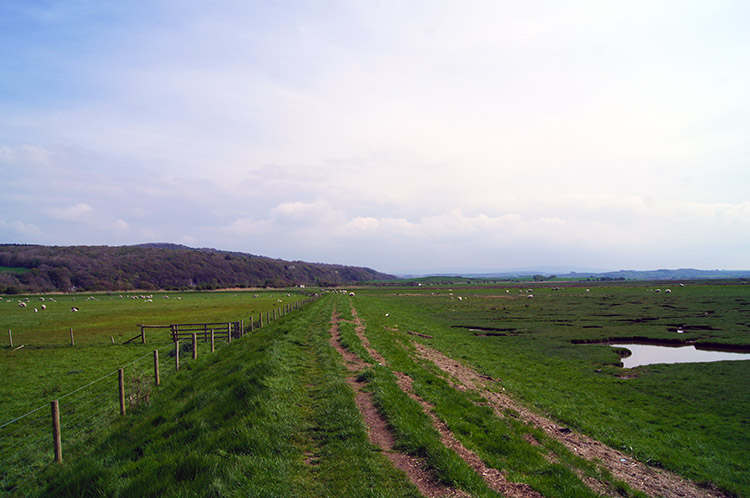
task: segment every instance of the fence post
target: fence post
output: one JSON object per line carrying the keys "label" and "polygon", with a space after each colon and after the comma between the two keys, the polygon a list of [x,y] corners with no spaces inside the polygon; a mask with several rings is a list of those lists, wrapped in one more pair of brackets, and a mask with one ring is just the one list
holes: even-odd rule
{"label": "fence post", "polygon": [[51,401],[52,421],[54,455],[55,463],[62,463],[62,458],[61,435],[60,429],[59,408],[58,400]]}
{"label": "fence post", "polygon": [[262,328],[263,326],[263,314],[261,311],[259,314],[259,328]]}
{"label": "fence post", "polygon": [[239,323],[240,331],[240,337],[244,337],[244,319],[241,319]]}
{"label": "fence post", "polygon": [[113,336],[111,336],[111,343],[114,344],[115,344]]}
{"label": "fence post", "polygon": [[70,334],[70,340],[71,346],[74,346],[74,338],[72,326],[69,330]]}
{"label": "fence post", "polygon": [[215,344],[214,329],[211,329],[210,332],[210,336],[211,352],[213,353],[215,350]]}
{"label": "fence post", "polygon": [[158,386],[160,385],[159,358],[158,350],[153,350],[154,362],[154,369],[155,385]]}
{"label": "fence post", "polygon": [[193,360],[197,359],[197,335],[194,331],[194,333],[192,333],[192,356]]}
{"label": "fence post", "polygon": [[227,322],[228,338],[228,343],[231,344],[232,337],[231,330],[231,323],[229,322]]}
{"label": "fence post", "polygon": [[252,315],[250,318],[250,328],[251,332],[254,332],[254,323]]}
{"label": "fence post", "polygon": [[145,334],[145,329],[143,325],[141,325],[141,341],[144,345],[146,341]]}
{"label": "fence post", "polygon": [[9,345],[10,349],[14,348],[13,347],[12,333],[11,329],[8,329]]}
{"label": "fence post", "polygon": [[120,404],[120,415],[125,415],[126,411],[125,404],[125,400],[124,377],[124,368],[120,368],[118,371],[119,398]]}
{"label": "fence post", "polygon": [[175,370],[179,372],[179,349],[180,351],[179,343],[179,339],[175,339]]}

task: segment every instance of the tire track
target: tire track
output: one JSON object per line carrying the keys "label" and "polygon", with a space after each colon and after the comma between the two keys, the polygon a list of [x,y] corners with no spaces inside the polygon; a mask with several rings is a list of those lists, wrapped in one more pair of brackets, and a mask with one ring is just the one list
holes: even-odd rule
{"label": "tire track", "polygon": [[[501,471],[488,466],[473,452],[464,446],[455,436],[446,424],[435,415],[433,406],[428,402],[417,395],[414,391],[411,377],[402,372],[392,371],[397,378],[398,387],[421,406],[423,410],[430,418],[434,427],[440,435],[442,443],[452,450],[480,475],[491,489],[509,498],[543,498],[543,496],[524,483],[518,483],[510,482]],[[363,346],[367,350],[371,357],[382,365],[386,365],[386,360],[379,352],[372,347],[365,334],[365,326],[357,314],[356,310],[352,304],[351,310],[355,327],[355,331]]]}
{"label": "tire track", "polygon": [[476,390],[485,398],[499,417],[505,417],[504,410],[509,409],[518,413],[521,420],[544,430],[547,435],[563,444],[573,453],[606,469],[616,478],[626,483],[633,488],[653,497],[674,498],[728,498],[720,492],[703,488],[693,482],[667,471],[654,469],[596,440],[556,424],[551,420],[533,412],[516,402],[507,395],[487,389],[487,377],[482,375],[440,352],[417,342],[413,342],[419,357],[432,362],[452,378],[447,380],[456,388],[462,390]]}
{"label": "tire track", "polygon": [[422,462],[413,456],[394,450],[395,440],[387,425],[387,421],[378,411],[370,393],[363,390],[365,383],[357,381],[355,374],[363,370],[369,366],[355,354],[345,349],[340,343],[340,335],[338,327],[339,317],[335,310],[331,319],[330,338],[329,343],[342,356],[345,366],[350,373],[346,378],[347,382],[355,392],[355,401],[363,417],[368,430],[368,437],[371,443],[379,447],[394,466],[403,471],[423,495],[429,498],[448,497],[470,497],[465,492],[439,483],[430,472],[426,471]]}

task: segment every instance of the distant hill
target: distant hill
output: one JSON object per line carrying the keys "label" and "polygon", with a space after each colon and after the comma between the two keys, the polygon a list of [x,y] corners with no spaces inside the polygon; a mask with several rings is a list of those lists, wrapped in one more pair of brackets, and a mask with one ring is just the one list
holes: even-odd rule
{"label": "distant hill", "polygon": [[155,243],[132,246],[76,246],[0,245],[0,293],[63,291],[107,291],[141,289],[213,289],[235,287],[283,287],[299,285],[318,285],[327,286],[396,278],[367,268],[275,259],[243,253],[208,249],[196,249],[174,244]]}
{"label": "distant hill", "polygon": [[682,269],[634,270],[624,270],[604,272],[576,271],[564,272],[557,272],[541,269],[535,271],[526,269],[515,271],[506,271],[500,272],[452,274],[468,278],[490,278],[505,279],[517,277],[526,278],[534,276],[555,277],[562,279],[622,280],[684,280],[705,279],[750,278],[750,271],[742,270],[703,270],[686,268]]}

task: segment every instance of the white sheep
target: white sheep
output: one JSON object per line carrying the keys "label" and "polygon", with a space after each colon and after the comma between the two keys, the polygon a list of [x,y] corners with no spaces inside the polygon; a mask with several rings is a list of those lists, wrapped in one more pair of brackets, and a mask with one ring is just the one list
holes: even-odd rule
{"label": "white sheep", "polygon": [[533,298],[534,296],[533,294],[529,294],[528,293],[527,298]]}

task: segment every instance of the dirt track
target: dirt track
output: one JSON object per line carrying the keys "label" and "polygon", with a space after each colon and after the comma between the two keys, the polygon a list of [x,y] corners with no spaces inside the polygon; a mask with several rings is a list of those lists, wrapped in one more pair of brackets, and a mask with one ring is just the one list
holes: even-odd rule
{"label": "dirt track", "polygon": [[458,389],[478,391],[490,404],[498,416],[502,417],[505,409],[510,409],[518,412],[522,420],[543,429],[547,435],[561,442],[571,451],[588,460],[596,462],[609,471],[618,479],[650,496],[669,498],[727,498],[724,494],[700,487],[695,483],[670,472],[654,469],[638,461],[593,439],[556,424],[550,420],[527,409],[515,401],[509,396],[486,388],[488,379],[440,352],[419,343],[413,342],[420,357],[430,361],[452,377],[454,386]]}

